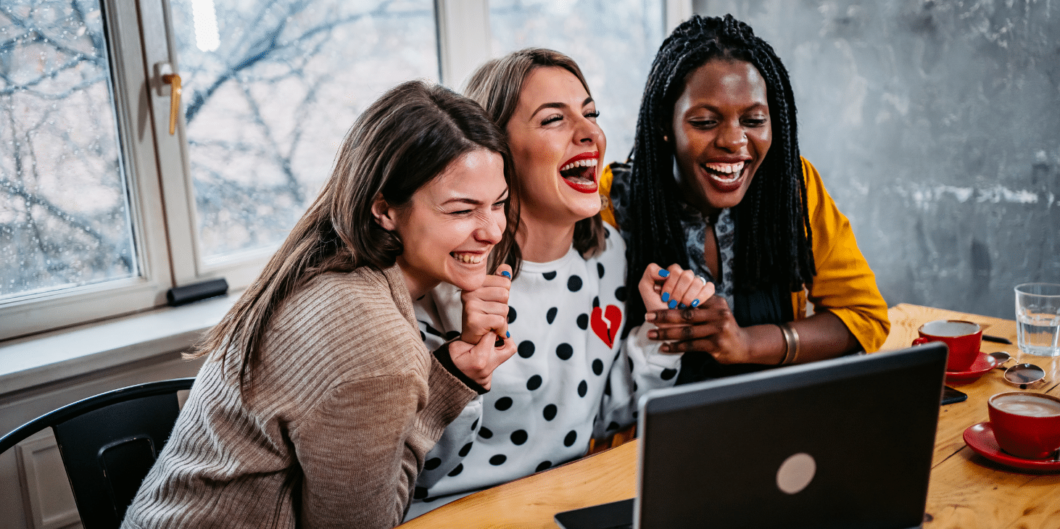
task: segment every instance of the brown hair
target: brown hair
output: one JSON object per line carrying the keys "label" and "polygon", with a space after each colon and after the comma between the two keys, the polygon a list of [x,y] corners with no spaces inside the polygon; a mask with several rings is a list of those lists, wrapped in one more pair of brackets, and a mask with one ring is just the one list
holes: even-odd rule
{"label": "brown hair", "polygon": [[[534,69],[544,67],[558,67],[567,70],[577,78],[591,97],[591,92],[581,70],[573,59],[559,52],[541,48],[526,48],[489,61],[475,71],[464,89],[465,95],[479,103],[498,126],[504,131],[517,107],[524,82]],[[598,214],[575,223],[573,245],[584,257],[588,258],[602,251],[605,246],[605,236],[602,216]]]}
{"label": "brown hair", "polygon": [[[214,359],[226,357],[229,349],[241,356],[240,377],[241,383],[262,341],[270,319],[285,299],[313,277],[328,271],[348,272],[365,265],[380,269],[393,266],[404,247],[397,234],[383,229],[372,216],[372,203],[380,194],[390,206],[399,208],[408,204],[415,192],[441,174],[453,161],[467,153],[482,149],[500,154],[504,161],[504,174],[511,196],[516,193],[510,156],[504,134],[475,102],[444,87],[412,80],[391,89],[365,111],[348,131],[340,148],[332,173],[318,196],[259,275],[231,309],[187,358],[196,358],[214,352]],[[490,273],[508,257],[518,227],[508,200],[504,207],[508,222],[502,238],[490,256]]]}

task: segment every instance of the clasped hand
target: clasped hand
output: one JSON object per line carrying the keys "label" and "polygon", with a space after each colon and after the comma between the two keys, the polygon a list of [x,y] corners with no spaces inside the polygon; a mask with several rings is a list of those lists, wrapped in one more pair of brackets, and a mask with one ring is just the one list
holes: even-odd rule
{"label": "clasped hand", "polygon": [[714,285],[675,264],[664,270],[654,264],[650,264],[641,279],[639,289],[646,308],[645,321],[653,323],[659,328],[648,332],[648,338],[664,342],[660,348],[662,352],[681,353],[695,351],[710,353],[719,363],[727,364],[752,362],[751,338],[746,331],[738,325],[725,299],[713,295],[715,291]]}
{"label": "clasped hand", "polygon": [[450,356],[456,367],[468,377],[486,390],[490,389],[492,374],[497,367],[511,357],[517,351],[508,331],[508,301],[511,284],[511,267],[506,264],[500,266],[494,275],[487,275],[482,287],[472,291],[462,291],[461,298],[463,303],[462,326],[462,333],[460,338],[450,343],[449,348]]}

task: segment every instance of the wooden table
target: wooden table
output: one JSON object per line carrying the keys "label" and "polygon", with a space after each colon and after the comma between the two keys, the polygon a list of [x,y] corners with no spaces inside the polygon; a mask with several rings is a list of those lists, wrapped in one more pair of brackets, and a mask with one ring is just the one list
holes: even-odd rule
{"label": "wooden table", "polygon": [[[986,400],[994,394],[1014,389],[1001,378],[1002,371],[993,370],[977,381],[956,387],[970,396],[967,401],[941,407],[927,503],[925,528],[1060,528],[1060,474],[1035,474],[1012,470],[983,459],[965,445],[962,435],[966,427],[988,420]],[[630,498],[635,495],[636,440],[610,450],[540,473],[477,493],[444,506],[401,526],[407,528],[458,527],[555,528],[553,517],[556,512]],[[891,333],[882,350],[893,350],[908,346],[922,323],[938,319],[963,319],[979,323],[987,334],[1005,337],[1016,343],[1015,321],[902,304],[890,309]],[[1022,355],[1015,346],[983,342],[984,352],[1007,351],[1019,361],[1035,363],[1045,369],[1049,383],[1033,391],[1060,395],[1060,360]]]}

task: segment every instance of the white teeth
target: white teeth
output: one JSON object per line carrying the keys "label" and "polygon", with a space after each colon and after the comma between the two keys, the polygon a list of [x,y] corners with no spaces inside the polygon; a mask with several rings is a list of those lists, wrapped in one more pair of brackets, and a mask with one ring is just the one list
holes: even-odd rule
{"label": "white teeth", "polygon": [[594,158],[592,159],[586,159],[573,162],[567,164],[561,167],[559,171],[564,171],[578,167],[596,167],[598,164],[598,160]]}
{"label": "white teeth", "polygon": [[739,179],[740,175],[739,173],[729,177],[723,177],[712,173],[708,173],[708,176],[712,179],[719,182],[726,183],[731,183]]}
{"label": "white teeth", "polygon": [[714,171],[722,173],[739,173],[744,168],[744,161],[732,164],[724,163],[706,163],[704,166]]}
{"label": "white teeth", "polygon": [[454,253],[449,254],[459,261],[469,264],[477,264],[483,262],[484,255],[473,254],[463,253]]}

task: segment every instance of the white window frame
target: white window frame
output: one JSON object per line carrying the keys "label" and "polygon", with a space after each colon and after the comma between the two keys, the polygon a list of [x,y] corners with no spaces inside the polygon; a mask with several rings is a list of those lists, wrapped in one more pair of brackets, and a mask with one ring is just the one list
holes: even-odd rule
{"label": "white window frame", "polygon": [[[223,277],[233,292],[243,289],[253,281],[277,247],[240,253],[210,265],[203,262],[198,241],[196,210],[182,111],[174,135],[169,135],[170,87],[161,80],[163,64],[169,64],[172,71],[179,74],[179,59],[173,46],[168,0],[100,0],[105,21],[121,156],[130,196],[130,211],[140,276],[21,297],[0,304],[0,341],[112,318],[165,306],[167,289]],[[459,92],[472,71],[492,56],[488,0],[434,0],[440,77],[442,83]],[[692,0],[663,0],[665,34],[692,14]]]}
{"label": "white window frame", "polygon": [[[130,197],[130,217],[140,273],[139,277],[111,280],[89,285],[18,297],[0,305],[0,340],[101,320],[154,307],[165,303],[165,293],[173,285],[153,139],[149,131],[137,135],[139,118],[134,102],[142,100],[146,86],[137,12],[122,0],[100,0],[107,34],[108,52],[111,58],[111,81],[113,88],[120,154]],[[126,9],[118,9],[119,3],[125,4]]]}

